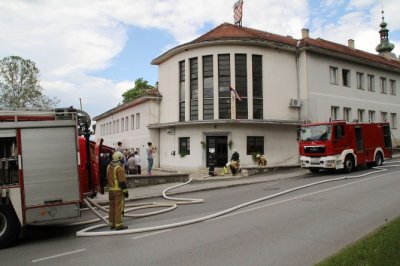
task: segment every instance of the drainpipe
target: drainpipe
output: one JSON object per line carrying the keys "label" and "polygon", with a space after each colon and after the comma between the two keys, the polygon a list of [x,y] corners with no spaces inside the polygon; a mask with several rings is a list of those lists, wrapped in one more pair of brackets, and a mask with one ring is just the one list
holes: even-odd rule
{"label": "drainpipe", "polygon": [[[157,81],[155,85],[155,86],[157,90],[157,104],[158,112],[157,123],[160,124],[160,117],[161,113],[160,102],[159,83]],[[161,130],[162,129],[158,128],[157,140],[158,146],[158,150],[157,154],[158,160],[158,166],[156,167],[160,168],[161,163],[160,161],[161,157],[160,153],[161,155],[160,146],[161,148],[160,141],[160,134]]]}
{"label": "drainpipe", "polygon": [[[296,70],[297,88],[297,99],[301,100],[300,99],[300,81],[299,64],[299,59],[300,53],[299,48],[300,44],[300,40],[298,40],[296,46]],[[298,110],[298,121],[302,120],[301,119],[301,105],[300,108]]]}

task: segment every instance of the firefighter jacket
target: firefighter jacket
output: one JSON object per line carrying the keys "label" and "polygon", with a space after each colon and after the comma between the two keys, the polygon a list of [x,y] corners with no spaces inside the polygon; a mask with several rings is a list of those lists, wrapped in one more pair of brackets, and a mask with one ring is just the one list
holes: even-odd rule
{"label": "firefighter jacket", "polygon": [[123,167],[119,162],[117,163],[113,162],[108,166],[107,171],[107,179],[108,187],[110,191],[117,191],[121,190],[124,194],[128,193],[126,182],[125,172]]}

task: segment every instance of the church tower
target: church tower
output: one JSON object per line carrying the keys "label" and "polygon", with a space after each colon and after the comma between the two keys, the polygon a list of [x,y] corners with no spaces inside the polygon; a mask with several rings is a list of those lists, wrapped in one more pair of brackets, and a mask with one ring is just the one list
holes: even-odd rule
{"label": "church tower", "polygon": [[386,28],[387,24],[384,20],[384,12],[382,9],[382,21],[380,25],[381,28],[379,32],[380,36],[380,43],[381,44],[377,45],[376,50],[379,54],[379,55],[390,58],[396,58],[395,54],[391,52],[394,48],[394,44],[390,43],[389,40],[389,30]]}

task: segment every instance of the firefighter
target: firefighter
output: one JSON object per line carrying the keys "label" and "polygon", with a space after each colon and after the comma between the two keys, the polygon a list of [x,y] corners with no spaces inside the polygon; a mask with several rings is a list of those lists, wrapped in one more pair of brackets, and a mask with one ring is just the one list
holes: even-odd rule
{"label": "firefighter", "polygon": [[240,157],[239,153],[236,151],[234,151],[233,155],[232,153],[231,161],[229,165],[231,171],[233,176],[235,176],[239,171],[240,173],[240,161],[239,157]]}
{"label": "firefighter", "polygon": [[112,161],[109,165],[107,169],[107,179],[109,190],[109,214],[110,228],[112,229],[121,230],[129,228],[123,225],[123,221],[122,217],[124,210],[124,204],[125,198],[129,198],[129,195],[126,183],[126,178],[123,166],[122,165],[122,160],[124,159],[124,155],[121,152],[117,151],[112,155]]}
{"label": "firefighter", "polygon": [[214,148],[210,148],[209,151],[208,164],[209,162],[209,176],[215,176],[215,164],[216,160],[215,155],[215,150]]}

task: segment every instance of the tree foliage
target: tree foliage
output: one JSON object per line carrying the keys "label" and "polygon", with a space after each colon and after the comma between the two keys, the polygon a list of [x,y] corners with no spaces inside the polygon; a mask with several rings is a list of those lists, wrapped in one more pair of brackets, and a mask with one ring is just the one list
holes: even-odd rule
{"label": "tree foliage", "polygon": [[0,108],[50,108],[56,106],[60,100],[53,98],[51,99],[43,95],[41,86],[40,85],[39,75],[40,71],[36,66],[34,62],[28,59],[24,59],[18,56],[4,57],[0,62]]}
{"label": "tree foliage", "polygon": [[147,81],[142,78],[139,78],[135,80],[135,86],[122,94],[123,99],[123,103],[126,103],[133,100],[138,98],[144,95],[146,95],[153,90],[154,90],[154,86],[149,85]]}

